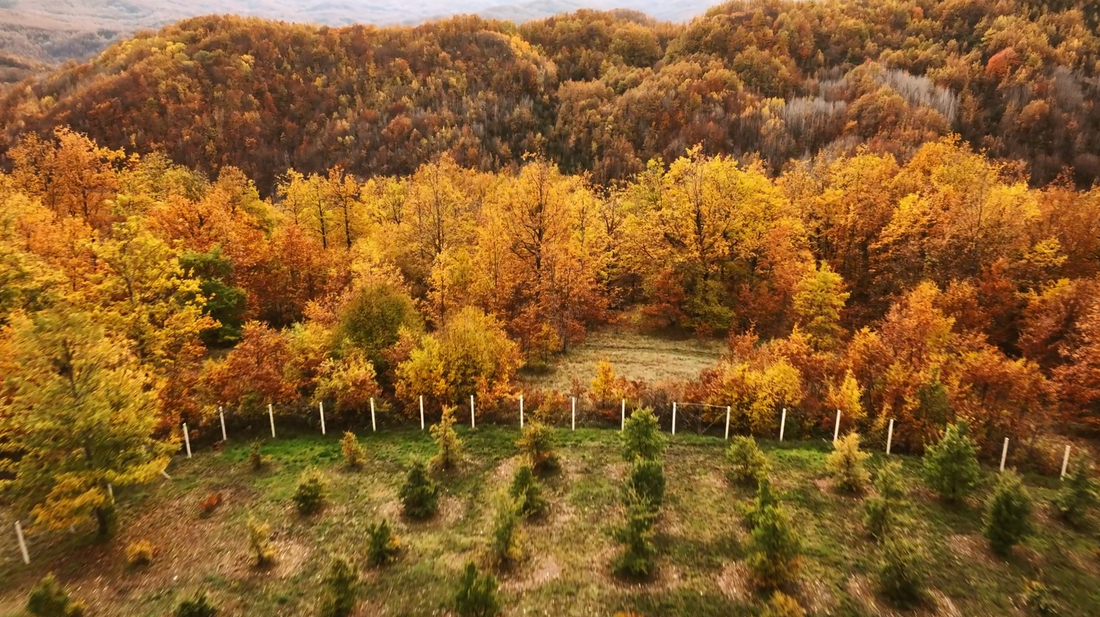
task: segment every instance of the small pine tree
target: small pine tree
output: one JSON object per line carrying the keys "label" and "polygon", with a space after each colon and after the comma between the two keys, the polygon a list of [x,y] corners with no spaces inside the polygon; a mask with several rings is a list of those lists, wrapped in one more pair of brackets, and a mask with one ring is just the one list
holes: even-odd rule
{"label": "small pine tree", "polygon": [[747,508],[744,514],[744,522],[746,527],[750,530],[757,526],[757,513],[763,512],[766,508],[780,505],[778,499],[772,490],[769,477],[765,475],[759,478],[757,488],[757,495],[752,505]]}
{"label": "small pine tree", "polygon": [[615,531],[614,539],[625,546],[614,562],[614,569],[617,574],[628,578],[639,579],[647,578],[655,572],[657,551],[653,539],[657,512],[643,499],[635,495],[627,497],[628,502],[625,523],[623,527]]}
{"label": "small pine tree", "polygon": [[394,535],[388,521],[382,520],[368,526],[368,560],[371,566],[378,567],[394,561],[399,553],[400,545],[398,538]]}
{"label": "small pine tree", "polygon": [[624,497],[629,501],[633,499],[640,499],[649,504],[650,508],[656,510],[661,507],[666,483],[662,464],[657,460],[635,459],[624,485]]}
{"label": "small pine tree", "polygon": [[254,567],[265,567],[271,565],[274,561],[274,552],[270,540],[270,529],[269,525],[260,523],[251,517],[248,523],[248,529],[249,543],[253,560]]}
{"label": "small pine tree", "polygon": [[889,530],[896,525],[900,508],[904,506],[904,489],[900,475],[901,464],[895,461],[886,464],[877,474],[874,482],[877,494],[867,499],[864,505],[864,523],[870,535],[875,538],[881,540]]}
{"label": "small pine tree", "polygon": [[923,577],[921,565],[921,555],[916,547],[902,538],[890,538],[883,543],[883,554],[877,572],[877,580],[881,593],[898,607],[906,608],[921,602],[923,595]]}
{"label": "small pine tree", "polygon": [[798,554],[800,550],[799,542],[792,529],[789,516],[781,505],[766,506],[755,515],[755,525],[751,532],[749,555],[747,561],[754,583],[761,589],[775,590],[788,582],[797,574],[799,566]]}
{"label": "small pine tree", "polygon": [[987,504],[985,525],[983,531],[994,553],[1004,556],[1010,552],[1013,546],[1019,543],[1031,533],[1032,528],[1030,518],[1032,507],[1030,498],[1018,474],[1010,471],[1002,475]]}
{"label": "small pine tree", "polygon": [[441,419],[439,423],[431,427],[430,432],[438,447],[438,453],[431,459],[430,464],[432,468],[444,471],[454,468],[460,460],[461,442],[454,427],[455,422],[453,406],[444,406]]}
{"label": "small pine tree", "polygon": [[251,444],[249,456],[249,465],[253,472],[258,472],[263,470],[266,465],[266,460],[262,453],[260,441],[256,441]]}
{"label": "small pine tree", "polygon": [[805,617],[805,611],[796,600],[782,593],[777,591],[772,596],[765,608],[762,617]]}
{"label": "small pine tree", "polygon": [[63,586],[58,582],[53,574],[49,573],[33,588],[28,597],[27,612],[36,617],[83,617],[85,609],[84,605],[78,601],[73,601]]}
{"label": "small pine tree", "polygon": [[839,490],[854,493],[862,491],[869,480],[869,474],[865,468],[864,463],[870,455],[859,450],[860,436],[856,433],[851,433],[834,443],[834,451],[826,458],[826,466]]}
{"label": "small pine tree", "polygon": [[525,424],[521,438],[517,441],[517,445],[525,452],[535,473],[541,475],[554,471],[558,468],[558,460],[555,451],[553,428],[536,420]]}
{"label": "small pine tree", "polygon": [[493,561],[500,569],[508,568],[522,556],[520,518],[518,510],[518,504],[510,498],[505,498],[498,504],[495,517],[493,530],[491,535],[490,548]]}
{"label": "small pine tree", "polygon": [[217,609],[210,601],[205,593],[200,592],[191,599],[182,601],[178,606],[174,617],[214,617],[217,613]]}
{"label": "small pine tree", "polygon": [[1021,596],[1022,603],[1035,614],[1044,617],[1049,617],[1059,614],[1058,606],[1050,590],[1045,585],[1038,581],[1030,580],[1025,583],[1023,592]]}
{"label": "small pine tree", "polygon": [[632,462],[638,458],[649,460],[660,460],[665,446],[665,438],[660,432],[657,417],[650,408],[642,408],[634,412],[626,421],[621,433],[622,453],[625,461]]}
{"label": "small pine tree", "polygon": [[399,495],[402,502],[405,515],[414,519],[425,519],[435,515],[438,501],[438,487],[428,476],[426,468],[422,461],[416,461],[410,468],[407,474],[405,482],[401,488]]}
{"label": "small pine tree", "polygon": [[346,559],[336,558],[333,562],[329,573],[325,580],[326,596],[323,612],[324,617],[346,617],[351,614],[357,601],[357,585],[359,578],[358,574]]}
{"label": "small pine tree", "polygon": [[359,441],[356,435],[350,431],[346,431],[341,441],[341,447],[343,456],[348,467],[352,469],[359,469],[364,465],[366,454],[365,449]]}
{"label": "small pine tree", "polygon": [[955,424],[949,424],[941,441],[937,444],[928,447],[923,458],[924,477],[927,483],[941,498],[949,502],[957,502],[970,495],[977,485],[980,475],[980,470],[976,457],[975,446],[968,436],[968,426],[964,419]]}
{"label": "small pine tree", "polygon": [[538,516],[546,511],[547,503],[541,495],[541,488],[538,481],[530,467],[522,465],[516,472],[509,490],[509,494],[517,503],[519,514],[524,517]]}
{"label": "small pine tree", "polygon": [[297,486],[293,499],[300,514],[308,516],[320,511],[324,507],[326,489],[324,481],[319,472],[315,470],[308,470],[302,475]]}
{"label": "small pine tree", "polygon": [[472,563],[467,563],[463,573],[455,599],[455,610],[462,617],[495,617],[501,614],[501,606],[497,597],[498,581],[491,574],[479,575],[476,566]]}
{"label": "small pine tree", "polygon": [[752,437],[734,436],[726,453],[726,457],[731,466],[729,473],[732,480],[737,483],[753,486],[759,483],[760,478],[766,475],[768,467],[767,459]]}
{"label": "small pine tree", "polygon": [[1085,524],[1089,510],[1097,504],[1097,494],[1085,465],[1077,465],[1074,472],[1069,475],[1052,502],[1061,518],[1072,525],[1080,527]]}

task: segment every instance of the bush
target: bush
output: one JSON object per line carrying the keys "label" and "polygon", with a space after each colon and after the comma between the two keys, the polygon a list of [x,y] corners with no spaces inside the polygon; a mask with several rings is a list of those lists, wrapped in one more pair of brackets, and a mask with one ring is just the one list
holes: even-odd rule
{"label": "bush", "polygon": [[155,550],[152,544],[146,541],[142,540],[128,544],[126,551],[126,560],[128,565],[132,568],[144,566],[151,564],[153,559]]}
{"label": "bush", "polygon": [[399,496],[402,502],[405,516],[415,519],[425,519],[434,515],[437,509],[438,495],[438,486],[428,477],[426,467],[422,461],[415,461],[407,473],[405,482],[400,489]]}
{"label": "bush", "polygon": [[530,467],[522,466],[516,472],[509,490],[509,495],[516,501],[519,514],[524,517],[529,517],[543,514],[548,505],[541,495],[541,488]]}
{"label": "bush", "polygon": [[805,617],[805,612],[796,600],[780,592],[775,592],[766,606],[761,617]]}
{"label": "bush", "polygon": [[878,585],[882,595],[899,607],[910,607],[920,602],[923,596],[923,579],[920,554],[914,545],[901,538],[890,538],[883,544],[883,553],[877,572]]}
{"label": "bush", "polygon": [[1001,475],[993,494],[987,504],[985,525],[983,531],[994,553],[1004,556],[1010,552],[1013,546],[1022,541],[1032,530],[1030,518],[1032,507],[1030,498],[1023,486],[1020,477],[1015,472],[1009,471]]}
{"label": "bush", "polygon": [[501,613],[501,606],[497,597],[498,581],[490,574],[478,575],[476,567],[473,563],[467,563],[455,598],[455,610],[462,617],[495,617]]}
{"label": "bush", "polygon": [[628,501],[632,499],[640,499],[648,503],[651,509],[656,510],[662,505],[665,488],[665,478],[662,464],[656,460],[635,459],[624,485],[625,497]]}
{"label": "bush", "polygon": [[878,473],[875,479],[876,494],[865,501],[864,510],[864,523],[870,535],[880,540],[885,537],[887,532],[896,525],[900,508],[904,505],[904,490],[900,474],[901,464],[895,461],[886,464]]}
{"label": "bush", "polygon": [[923,458],[923,468],[926,483],[943,499],[950,502],[957,502],[970,495],[977,485],[980,475],[980,470],[976,457],[974,444],[968,437],[968,427],[965,421],[960,420],[957,424],[949,424],[941,441],[937,444],[928,447]]}
{"label": "bush", "polygon": [[826,458],[826,466],[838,489],[847,492],[862,492],[870,477],[864,466],[864,462],[870,455],[859,450],[860,436],[856,433],[851,433],[834,443],[834,451]]}
{"label": "bush", "polygon": [[308,516],[321,510],[325,502],[325,483],[319,472],[315,470],[307,470],[299,480],[293,499],[300,514]]}
{"label": "bush", "polygon": [[1021,597],[1022,603],[1036,615],[1045,616],[1053,616],[1058,614],[1058,607],[1049,589],[1039,581],[1026,581]]}
{"label": "bush", "polygon": [[505,498],[498,504],[490,544],[491,555],[493,561],[498,567],[507,568],[522,556],[521,541],[520,518],[517,503],[510,498]]}
{"label": "bush", "polygon": [[211,492],[200,502],[199,509],[199,515],[202,517],[208,517],[222,504],[222,496],[220,492]]}
{"label": "bush", "polygon": [[650,408],[642,408],[635,411],[626,421],[621,433],[622,451],[624,459],[628,462],[632,462],[636,459],[657,460],[661,457],[665,444],[665,438],[660,432],[657,418]]}
{"label": "bush", "polygon": [[349,468],[356,469],[360,469],[365,462],[365,450],[354,433],[350,431],[346,431],[341,441],[341,446],[342,452],[345,462]]}
{"label": "bush", "polygon": [[732,480],[737,483],[747,485],[755,485],[759,483],[760,478],[766,475],[768,467],[767,459],[752,437],[734,436],[726,453],[726,457],[731,466],[729,473]]}
{"label": "bush", "polygon": [[327,596],[322,613],[326,617],[346,617],[350,615],[355,606],[357,599],[357,584],[359,579],[358,574],[353,568],[348,561],[342,558],[336,558],[333,562],[328,575],[325,580],[325,587]]}
{"label": "bush", "polygon": [[431,460],[430,464],[434,469],[445,470],[452,469],[459,461],[461,444],[454,426],[454,406],[444,406],[440,422],[430,428],[430,432],[438,447],[438,452]]}
{"label": "bush", "polygon": [[251,444],[249,458],[249,465],[253,472],[257,472],[261,471],[266,467],[268,459],[262,453],[260,442],[256,441]]}
{"label": "bush", "polygon": [[198,593],[194,598],[181,602],[177,608],[175,613],[175,617],[214,617],[217,613],[217,609],[212,604],[205,593]]}
{"label": "bush", "polygon": [[766,508],[780,505],[778,499],[772,490],[769,477],[765,475],[759,478],[757,488],[757,495],[752,505],[747,508],[744,514],[744,524],[750,530],[757,526],[757,513],[763,512]]}
{"label": "bush", "polygon": [[751,533],[747,563],[757,588],[772,590],[780,587],[793,579],[799,568],[798,555],[800,548],[799,543],[792,530],[789,517],[781,505],[771,505],[758,510],[754,517],[755,523]]}
{"label": "bush", "polygon": [[66,590],[56,579],[52,573],[45,576],[32,590],[29,595],[27,605],[27,612],[36,617],[83,617],[85,609],[84,605],[78,601],[72,600]]}
{"label": "bush", "polygon": [[383,520],[368,526],[368,561],[372,566],[377,567],[387,564],[395,560],[400,550],[399,539],[392,533],[392,529],[387,520]]}
{"label": "bush", "polygon": [[255,567],[264,567],[268,566],[274,562],[274,552],[270,542],[270,527],[266,524],[262,524],[254,519],[250,518],[248,524],[248,531],[250,547],[253,558],[253,563]]}
{"label": "bush", "polygon": [[1081,464],[1068,477],[1054,499],[1053,504],[1063,520],[1075,526],[1082,526],[1086,522],[1089,510],[1097,504],[1097,495],[1085,465]]}
{"label": "bush", "polygon": [[522,437],[517,441],[517,445],[525,452],[535,473],[541,475],[558,469],[558,463],[554,448],[553,429],[536,420],[528,423],[524,427]]}
{"label": "bush", "polygon": [[617,575],[635,579],[642,579],[650,577],[655,572],[657,551],[653,541],[657,512],[643,499],[633,496],[628,498],[628,502],[625,525],[614,532],[614,539],[624,545],[623,552],[618,555],[614,563],[614,569]]}

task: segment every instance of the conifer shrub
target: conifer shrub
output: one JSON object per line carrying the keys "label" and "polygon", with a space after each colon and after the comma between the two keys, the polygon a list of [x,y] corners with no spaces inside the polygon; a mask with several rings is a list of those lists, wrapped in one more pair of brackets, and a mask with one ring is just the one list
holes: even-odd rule
{"label": "conifer shrub", "polygon": [[826,458],[826,468],[832,477],[837,489],[851,493],[862,492],[870,477],[865,467],[865,461],[870,455],[859,450],[860,436],[856,433],[850,433],[834,443],[834,451]]}
{"label": "conifer shrub", "polygon": [[1086,466],[1082,464],[1077,466],[1073,472],[1068,475],[1052,502],[1061,519],[1072,525],[1079,527],[1084,525],[1088,517],[1089,510],[1097,505],[1097,493],[1088,473]]}
{"label": "conifer shrub", "polygon": [[82,617],[85,613],[85,607],[81,602],[72,600],[65,588],[59,583],[53,574],[49,573],[35,585],[29,594],[26,608],[28,613],[36,617]]}
{"label": "conifer shrub", "polygon": [[793,580],[799,569],[799,558],[800,544],[792,529],[789,516],[781,504],[764,506],[756,512],[750,537],[747,563],[754,583],[759,589],[774,590]]}
{"label": "conifer shrub", "polygon": [[625,578],[638,579],[649,578],[656,570],[657,549],[654,543],[654,529],[657,513],[647,501],[633,494],[627,500],[626,520],[623,526],[615,531],[614,536],[615,540],[623,545],[623,550],[616,558],[613,564],[615,573]]}
{"label": "conifer shrub", "polygon": [[493,562],[499,568],[506,569],[519,560],[522,554],[521,541],[520,517],[517,503],[509,497],[505,497],[497,505],[492,533],[490,539],[490,551]]}
{"label": "conifer shrub", "polygon": [[332,563],[330,571],[325,580],[325,588],[326,596],[322,611],[323,617],[347,617],[354,610],[357,600],[359,575],[347,560],[342,558],[335,558]]}
{"label": "conifer shrub", "polygon": [[248,524],[248,532],[250,551],[253,559],[253,566],[261,568],[266,567],[274,563],[274,551],[270,541],[270,527],[265,523],[260,523],[255,518],[250,518]]}
{"label": "conifer shrub", "polygon": [[1032,532],[1031,515],[1032,507],[1031,500],[1018,474],[1009,471],[1002,474],[987,504],[983,532],[993,552],[1002,556],[1007,555],[1015,545],[1022,541]]}
{"label": "conifer shrub", "polygon": [[538,421],[534,420],[525,425],[522,435],[517,444],[527,456],[534,473],[541,475],[552,472],[558,469],[559,465],[555,449],[553,428]]}
{"label": "conifer shrub", "polygon": [[1054,616],[1059,613],[1058,606],[1053,594],[1049,588],[1039,581],[1029,580],[1025,584],[1021,597],[1022,604],[1033,614],[1045,617]]}
{"label": "conifer shrub", "polygon": [[922,462],[925,481],[943,500],[950,502],[958,502],[970,495],[977,486],[980,475],[975,446],[968,436],[968,426],[965,420],[961,420],[956,424],[949,424],[940,442],[927,448]]}
{"label": "conifer shrub", "polygon": [[205,593],[201,592],[190,599],[185,600],[180,603],[175,612],[175,617],[215,617],[217,613],[217,609],[211,602]]}
{"label": "conifer shrub", "polygon": [[498,581],[492,574],[479,575],[475,564],[467,562],[454,600],[455,610],[460,617],[495,617],[501,614],[501,606],[497,597]]}
{"label": "conifer shrub", "polygon": [[805,611],[794,598],[777,591],[773,594],[762,613],[762,617],[805,617]]}
{"label": "conifer shrub", "polygon": [[300,514],[308,516],[320,511],[324,507],[326,488],[325,483],[319,472],[315,470],[308,470],[302,475],[297,486],[293,499]]}
{"label": "conifer shrub", "polygon": [[356,435],[350,431],[346,431],[341,441],[341,448],[345,464],[352,469],[361,469],[365,462],[366,452]]}
{"label": "conifer shrub", "polygon": [[745,527],[750,530],[757,526],[758,513],[763,512],[766,508],[779,505],[778,497],[776,496],[771,487],[770,478],[766,475],[759,478],[757,486],[757,494],[753,503],[745,509],[743,520]]}
{"label": "conifer shrub", "polygon": [[254,472],[260,472],[266,467],[268,460],[262,453],[261,444],[259,441],[254,441],[251,445],[249,455],[249,467]]}
{"label": "conifer shrub", "polygon": [[658,510],[662,505],[666,482],[662,464],[657,460],[635,459],[633,464],[624,484],[625,497],[627,501],[634,499],[639,499],[647,503],[651,509]]}
{"label": "conifer shrub", "polygon": [[390,524],[385,519],[370,525],[367,530],[368,540],[367,552],[369,565],[379,567],[392,562],[396,559],[400,551],[400,544],[398,538],[394,535]]}
{"label": "conifer shrub", "polygon": [[907,608],[920,603],[923,597],[923,570],[922,557],[917,547],[905,539],[897,537],[889,537],[883,544],[883,550],[876,574],[878,586],[882,595],[898,607]]}
{"label": "conifer shrub", "polygon": [[432,468],[442,471],[446,471],[454,468],[460,460],[461,442],[454,427],[455,422],[453,406],[444,406],[442,416],[439,423],[431,427],[430,432],[438,447],[437,454],[431,459],[430,464]]}
{"label": "conifer shrub", "polygon": [[886,464],[876,475],[874,483],[876,490],[876,495],[869,497],[864,503],[864,524],[869,534],[873,537],[880,540],[897,524],[900,510],[904,505],[904,488],[901,477],[901,464],[894,461]]}
{"label": "conifer shrub", "polygon": [[407,473],[406,479],[399,492],[399,496],[402,502],[405,516],[414,519],[425,519],[435,515],[438,503],[438,487],[428,476],[426,467],[422,461],[415,461]]}
{"label": "conifer shrub", "polygon": [[152,563],[155,551],[154,545],[144,540],[139,540],[128,545],[125,553],[128,566],[132,568],[136,568],[146,566]]}
{"label": "conifer shrub", "polygon": [[547,504],[541,493],[541,487],[530,466],[521,466],[514,476],[509,491],[509,495],[516,502],[519,514],[524,517],[538,516],[546,512]]}
{"label": "conifer shrub", "polygon": [[752,486],[756,486],[761,478],[766,475],[768,467],[767,459],[752,437],[734,436],[726,453],[726,457],[730,464],[729,476],[735,483]]}
{"label": "conifer shrub", "polygon": [[631,462],[639,458],[647,460],[660,460],[665,446],[665,438],[660,432],[657,417],[650,408],[642,408],[635,411],[625,422],[621,435],[622,453],[625,461]]}

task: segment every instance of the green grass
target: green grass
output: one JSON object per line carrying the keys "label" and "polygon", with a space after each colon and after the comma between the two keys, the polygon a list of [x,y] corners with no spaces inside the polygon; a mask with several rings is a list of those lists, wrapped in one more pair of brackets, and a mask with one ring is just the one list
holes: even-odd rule
{"label": "green grass", "polygon": [[[474,431],[459,429],[466,446],[462,468],[442,477],[441,513],[431,522],[402,521],[396,497],[406,466],[416,458],[428,458],[435,448],[427,434],[413,428],[363,435],[368,464],[359,473],[342,468],[338,437],[301,436],[264,443],[270,466],[258,474],[249,470],[247,442],[173,463],[170,480],[121,495],[123,521],[120,535],[107,544],[89,544],[82,533],[32,533],[33,566],[22,566],[12,541],[3,540],[0,562],[0,615],[19,615],[28,589],[50,569],[99,615],[162,617],[200,588],[210,592],[226,615],[316,615],[322,578],[333,554],[348,556],[361,568],[363,580],[361,615],[445,615],[461,569],[468,559],[485,565],[494,496],[509,483],[517,461],[516,428],[484,426]],[[511,571],[499,574],[505,615],[609,615],[622,610],[652,616],[730,616],[759,614],[761,601],[749,587],[743,566],[747,540],[740,513],[753,492],[725,482],[722,439],[684,434],[671,439],[665,462],[669,488],[659,528],[660,573],[654,582],[638,585],[619,581],[609,574],[616,549],[610,532],[621,520],[619,481],[626,468],[620,460],[616,430],[557,431],[562,470],[543,483],[552,510],[544,519],[524,524],[526,559]],[[918,481],[919,459],[902,459],[911,505],[905,514],[928,559],[928,582],[935,605],[911,614],[978,616],[1026,615],[1017,605],[1025,580],[1037,579],[1053,588],[1067,615],[1095,615],[1100,604],[1100,562],[1094,554],[1096,531],[1073,531],[1054,520],[1046,503],[1060,484],[1051,478],[1027,477],[1028,488],[1037,501],[1036,534],[1006,560],[991,556],[981,536],[981,504],[995,474],[988,473],[978,499],[953,509],[934,500]],[[761,443],[772,465],[773,483],[782,494],[804,548],[802,575],[791,593],[814,615],[870,616],[891,613],[874,593],[873,568],[879,552],[861,528],[861,498],[834,494],[825,477],[826,443]],[[398,563],[379,571],[365,566],[366,526],[383,515],[393,523],[404,549]],[[328,505],[320,514],[303,519],[290,501],[300,474],[311,467],[322,471],[328,483]],[[248,567],[246,525],[250,516],[271,523],[278,563],[262,572]],[[144,538],[159,548],[153,564],[144,570],[128,570],[123,556],[127,543]],[[211,491],[221,491],[226,502],[208,519],[198,516],[198,502]],[[869,463],[879,467],[884,457],[876,454]]]}

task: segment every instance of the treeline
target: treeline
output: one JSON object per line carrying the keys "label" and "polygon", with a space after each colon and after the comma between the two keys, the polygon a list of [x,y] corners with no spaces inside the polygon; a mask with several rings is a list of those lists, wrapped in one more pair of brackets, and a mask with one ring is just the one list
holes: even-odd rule
{"label": "treeline", "polygon": [[411,174],[425,161],[447,152],[460,166],[483,170],[503,170],[530,152],[555,162],[567,173],[589,172],[598,185],[629,179],[656,156],[670,162],[700,142],[706,155],[759,156],[772,175],[786,168],[789,160],[819,153],[852,154],[862,145],[905,161],[923,144],[954,133],[992,157],[1025,162],[1034,187],[1065,176],[1086,188],[1100,176],[1100,39],[1097,35],[1098,0],[1040,2],[1027,0],[772,1],[727,3],[686,25],[661,24],[634,13],[581,11],[521,25],[462,16],[413,28],[317,27],[229,17],[196,18],[117,44],[92,61],[23,84],[0,99],[0,151],[7,152],[24,132],[45,133],[66,123],[108,147],[165,152],[173,161],[209,173],[234,165],[256,181],[262,196],[273,193],[282,169],[322,174],[336,164],[358,177]]}

